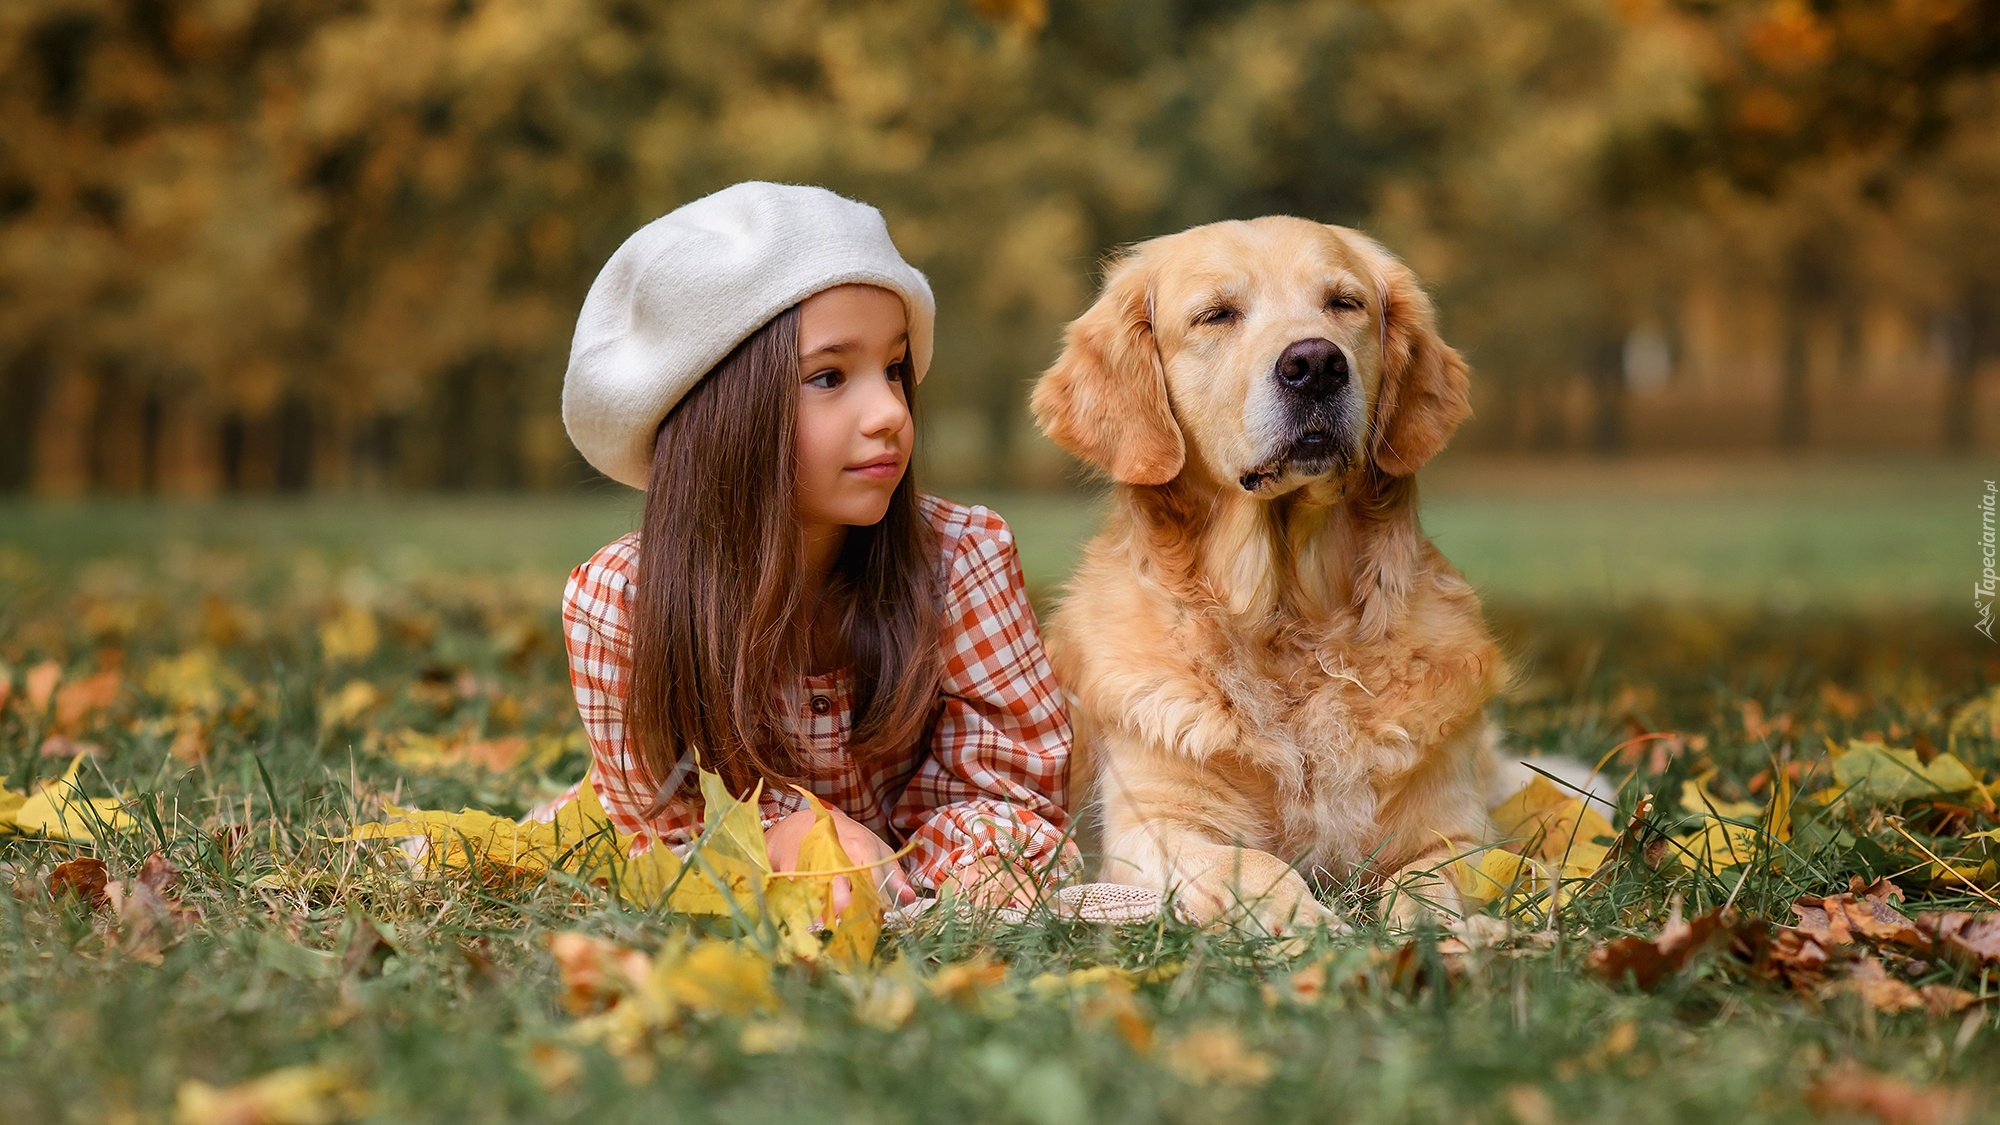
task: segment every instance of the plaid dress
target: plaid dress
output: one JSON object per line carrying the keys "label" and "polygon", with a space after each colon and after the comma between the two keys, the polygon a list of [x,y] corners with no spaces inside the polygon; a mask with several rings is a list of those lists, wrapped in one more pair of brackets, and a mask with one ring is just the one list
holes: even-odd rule
{"label": "plaid dress", "polygon": [[[903,866],[914,885],[935,889],[948,872],[988,855],[1009,856],[1061,879],[1077,870],[1077,851],[1067,839],[1066,787],[1071,731],[1035,622],[1010,530],[993,511],[923,495],[919,506],[939,535],[945,592],[941,620],[944,666],[939,711],[927,741],[865,769],[848,754],[852,715],[849,677],[844,671],[810,676],[780,687],[804,748],[805,788],[895,845],[916,844]],[[639,536],[636,532],[609,544],[572,573],[565,592],[563,617],[574,692],[592,750],[591,778],[607,813],[618,830],[643,837],[635,851],[661,841],[678,849],[690,842],[701,822],[699,803],[680,796],[650,820],[642,815],[654,799],[626,742],[625,720]],[[765,788],[760,803],[765,826],[807,806],[798,792]]]}

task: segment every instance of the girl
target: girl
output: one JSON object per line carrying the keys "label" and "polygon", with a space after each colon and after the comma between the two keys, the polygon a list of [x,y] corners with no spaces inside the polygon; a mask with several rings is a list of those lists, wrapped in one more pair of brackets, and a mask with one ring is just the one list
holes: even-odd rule
{"label": "girl", "polygon": [[684,848],[700,823],[695,757],[742,796],[762,781],[762,812],[772,867],[789,870],[814,815],[793,785],[803,785],[833,809],[843,847],[856,862],[882,861],[909,842],[909,857],[877,867],[898,902],[947,888],[987,903],[1021,903],[1077,866],[1063,803],[1071,734],[1034,621],[1008,528],[993,512],[919,494],[909,472],[916,386],[930,361],[934,305],[926,279],[901,259],[877,210],[818,188],[745,182],[694,202],[642,228],[613,254],[587,295],[564,382],[564,421],[579,451],[607,476],[646,491],[642,530],[611,543],[571,574],[563,612],[575,694],[592,747],[594,784],[616,828]]}

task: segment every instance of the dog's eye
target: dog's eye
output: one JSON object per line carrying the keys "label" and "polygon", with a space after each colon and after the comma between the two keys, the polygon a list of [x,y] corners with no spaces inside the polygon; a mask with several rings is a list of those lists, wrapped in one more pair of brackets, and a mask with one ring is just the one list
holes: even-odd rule
{"label": "dog's eye", "polygon": [[1234,306],[1218,305],[1203,310],[1194,317],[1193,323],[1198,326],[1235,323],[1240,317],[1240,313]]}
{"label": "dog's eye", "polygon": [[1336,294],[1328,298],[1326,306],[1329,311],[1358,311],[1365,307],[1360,298],[1347,294]]}

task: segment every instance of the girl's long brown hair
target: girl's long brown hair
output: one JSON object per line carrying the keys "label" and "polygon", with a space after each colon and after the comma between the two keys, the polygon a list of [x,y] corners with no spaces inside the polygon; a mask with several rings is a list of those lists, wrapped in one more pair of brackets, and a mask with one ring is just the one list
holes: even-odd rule
{"label": "girl's long brown hair", "polygon": [[[938,703],[940,578],[937,537],[917,506],[913,473],[905,471],[882,522],[849,529],[818,608],[803,603],[804,544],[797,504],[794,447],[799,388],[797,307],[778,315],[715,366],[677,405],[658,432],[642,524],[627,705],[628,740],[650,785],[658,788],[655,814],[675,792],[692,789],[694,754],[741,796],[760,778],[768,785],[790,784],[804,773],[796,722],[778,692],[808,672],[813,629],[837,629],[843,655],[853,681],[853,724],[848,750],[861,763],[907,749],[926,733]],[[914,378],[902,381],[914,413]]]}

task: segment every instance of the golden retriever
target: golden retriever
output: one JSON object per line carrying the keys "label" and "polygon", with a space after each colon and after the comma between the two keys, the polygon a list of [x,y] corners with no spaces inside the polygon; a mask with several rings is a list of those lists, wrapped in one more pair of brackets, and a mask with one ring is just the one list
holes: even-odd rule
{"label": "golden retriever", "polygon": [[1388,913],[1404,923],[1431,907],[1454,912],[1458,893],[1437,866],[1483,841],[1497,759],[1483,709],[1506,673],[1473,591],[1420,530],[1413,477],[1469,414],[1467,365],[1437,334],[1433,307],[1409,268],[1357,231],[1286,216],[1208,225],[1140,244],[1112,264],[1097,301],[1067,328],[1063,354],[1035,385],[1031,406],[1048,436],[1116,481],[1111,510],[1050,622],[1053,659],[1077,725],[1076,792],[1092,794],[1102,818],[1104,878],[1170,891],[1208,920],[1245,912],[1275,933],[1333,918],[1300,872],[1322,882],[1362,881],[1396,889]]}

